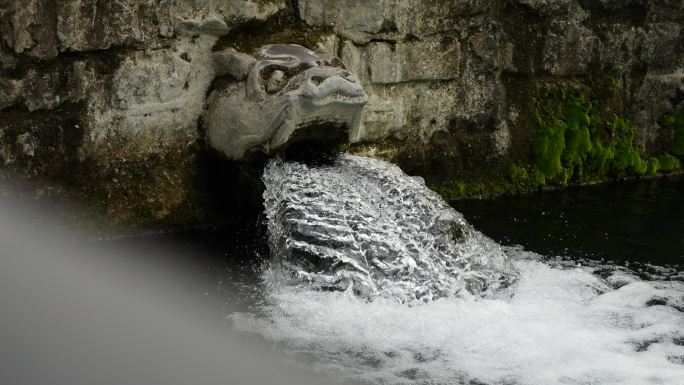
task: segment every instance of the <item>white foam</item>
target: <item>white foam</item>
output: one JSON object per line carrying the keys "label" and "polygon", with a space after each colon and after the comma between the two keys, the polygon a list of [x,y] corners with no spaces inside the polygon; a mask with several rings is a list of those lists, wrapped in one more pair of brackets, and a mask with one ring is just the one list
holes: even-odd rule
{"label": "white foam", "polygon": [[300,361],[305,358],[310,366],[335,378],[390,384],[416,383],[445,384],[474,381],[490,384],[684,384],[684,312],[684,286],[683,282],[641,281],[635,276],[619,280],[625,285],[616,290],[605,280],[593,275],[589,267],[562,269],[520,255],[513,260],[521,275],[519,284],[512,299],[443,298],[425,305],[411,307],[388,301],[367,302],[348,293],[311,291],[298,287],[275,285],[271,287],[271,304],[265,307],[263,315],[234,314],[237,330],[259,334],[283,347],[284,353]]}

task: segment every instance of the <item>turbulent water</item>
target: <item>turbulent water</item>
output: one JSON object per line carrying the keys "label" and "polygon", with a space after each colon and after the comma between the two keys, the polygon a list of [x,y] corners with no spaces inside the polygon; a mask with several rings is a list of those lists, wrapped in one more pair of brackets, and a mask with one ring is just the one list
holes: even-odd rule
{"label": "turbulent water", "polygon": [[267,188],[264,193],[270,244],[275,267],[284,269],[286,274],[307,285],[324,289],[349,290],[368,299],[379,297],[396,299],[402,302],[427,301],[442,297],[470,295],[494,295],[516,281],[517,273],[499,246],[472,228],[461,215],[446,204],[438,195],[426,188],[422,179],[407,176],[396,166],[374,159],[342,154],[332,165],[314,166],[293,162],[272,161],[265,170],[263,179]]}
{"label": "turbulent water", "polygon": [[418,180],[403,175],[396,167],[374,160],[345,156],[332,166],[310,167],[295,163],[272,163],[264,173],[273,263],[264,272],[267,302],[253,313],[234,313],[236,330],[261,336],[294,362],[329,376],[331,382],[387,384],[512,384],[527,385],[570,384],[684,384],[684,272],[655,267],[648,273],[611,265],[554,261],[518,248],[501,247],[476,231]]}

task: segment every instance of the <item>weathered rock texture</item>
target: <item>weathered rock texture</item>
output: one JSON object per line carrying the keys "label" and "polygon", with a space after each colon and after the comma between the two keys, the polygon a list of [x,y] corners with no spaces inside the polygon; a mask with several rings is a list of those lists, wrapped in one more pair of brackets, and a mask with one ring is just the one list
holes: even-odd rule
{"label": "weathered rock texture", "polygon": [[568,95],[587,98],[597,116],[617,115],[634,125],[636,146],[644,158],[671,150],[677,125],[662,123],[684,107],[684,2],[680,0],[378,0],[374,1],[346,0],[0,0],[0,159],[5,169],[77,194],[112,215],[116,221],[188,222],[190,218],[201,219],[206,206],[202,181],[204,145],[199,123],[208,93],[226,83],[228,75],[245,63],[220,59],[228,49],[251,53],[266,43],[295,43],[340,56],[360,79],[369,96],[358,144],[352,150],[393,160],[410,173],[423,175],[430,186],[509,179],[510,166],[535,163],[532,149],[538,129],[535,113],[542,104],[564,103]]}
{"label": "weathered rock texture", "polygon": [[368,98],[355,75],[349,72],[338,57],[326,54],[318,54],[302,46],[293,44],[272,44],[266,46],[251,56],[233,51],[224,51],[220,56],[220,64],[235,81],[226,83],[216,89],[208,96],[206,110],[202,120],[207,144],[229,160],[246,161],[256,153],[270,155],[277,153],[300,152],[312,146],[329,153],[338,153],[341,145],[358,140],[362,112]]}

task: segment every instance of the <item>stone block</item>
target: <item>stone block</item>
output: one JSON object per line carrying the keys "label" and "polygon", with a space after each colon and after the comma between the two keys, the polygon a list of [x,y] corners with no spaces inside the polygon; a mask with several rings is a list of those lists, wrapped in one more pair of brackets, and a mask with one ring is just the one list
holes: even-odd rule
{"label": "stone block", "polygon": [[562,76],[586,74],[589,69],[590,64],[597,59],[599,40],[592,30],[574,21],[555,21],[552,25],[544,44],[543,61],[543,68],[553,75]]}
{"label": "stone block", "polygon": [[370,71],[370,79],[372,83],[387,84],[423,80],[446,80],[455,78],[459,75],[460,53],[460,43],[456,40],[444,40],[431,39],[393,44],[381,42],[371,43],[367,46],[367,58]]}

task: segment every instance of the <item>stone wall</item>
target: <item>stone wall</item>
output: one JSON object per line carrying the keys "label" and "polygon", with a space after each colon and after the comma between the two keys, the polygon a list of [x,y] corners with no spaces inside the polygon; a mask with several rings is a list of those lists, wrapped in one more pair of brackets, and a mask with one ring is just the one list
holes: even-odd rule
{"label": "stone wall", "polygon": [[[566,168],[565,177],[533,178],[539,160],[533,148],[538,136],[540,106],[550,105],[559,120],[565,119],[563,105],[575,97],[586,101],[595,122],[610,122],[614,115],[630,123],[635,131],[634,145],[644,159],[673,151],[676,127],[672,119],[684,106],[684,0],[669,0],[197,0],[0,0],[0,160],[6,173],[19,174],[44,186],[85,199],[91,206],[108,214],[113,222],[184,223],[206,220],[210,198],[207,192],[207,155],[198,124],[208,91],[222,80],[215,62],[221,50],[232,48],[247,52],[269,42],[295,43],[337,54],[359,75],[369,95],[360,142],[349,149],[395,161],[409,173],[425,176],[427,183],[448,196],[504,193],[556,183],[562,185],[582,180]],[[612,178],[623,174],[608,173],[596,178]],[[510,170],[524,170],[524,181],[518,175]],[[599,138],[606,146],[611,138]],[[606,135],[616,135],[609,126]]]}

